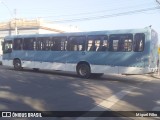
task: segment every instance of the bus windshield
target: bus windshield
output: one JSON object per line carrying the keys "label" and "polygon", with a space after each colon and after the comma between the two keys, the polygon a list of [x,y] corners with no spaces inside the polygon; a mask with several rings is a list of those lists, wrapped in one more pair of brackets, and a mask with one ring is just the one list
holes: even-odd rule
{"label": "bus windshield", "polygon": [[11,53],[12,51],[12,41],[5,41],[3,44],[3,51],[4,55],[6,53]]}

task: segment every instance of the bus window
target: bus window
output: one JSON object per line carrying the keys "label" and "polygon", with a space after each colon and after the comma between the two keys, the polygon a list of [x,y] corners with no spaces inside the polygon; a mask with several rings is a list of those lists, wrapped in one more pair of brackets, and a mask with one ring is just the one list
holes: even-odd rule
{"label": "bus window", "polygon": [[121,50],[122,51],[127,52],[132,51],[133,35],[131,34],[125,34],[123,35],[122,35],[120,39],[121,39],[123,45],[121,46],[123,46]]}
{"label": "bus window", "polygon": [[124,42],[124,51],[132,51],[132,39],[125,39]]}
{"label": "bus window", "polygon": [[13,44],[13,49],[16,50],[22,50],[23,48],[23,39],[21,38],[15,38]]}
{"label": "bus window", "polygon": [[67,50],[72,51],[84,51],[85,49],[85,41],[86,37],[84,36],[71,36],[71,38],[70,36],[68,40],[69,40],[67,47]]}
{"label": "bus window", "polygon": [[44,38],[45,40],[45,50],[48,51],[50,50],[50,38]]}
{"label": "bus window", "polygon": [[23,47],[24,50],[34,50],[35,48],[35,38],[24,38]]}
{"label": "bus window", "polygon": [[132,46],[133,36],[132,34],[114,34],[110,35],[109,39],[110,43],[109,50],[112,51],[113,51],[128,52],[132,50]]}
{"label": "bus window", "polygon": [[109,40],[105,39],[100,41],[100,45],[98,49],[96,50],[99,51],[106,51],[108,48],[108,41]]}
{"label": "bus window", "polygon": [[12,46],[12,41],[6,41],[2,44],[4,44],[3,51],[4,55],[6,53],[11,53],[12,52],[12,48],[13,44]]}
{"label": "bus window", "polygon": [[43,38],[39,37],[38,39],[37,37],[36,44],[36,50],[45,50],[45,42],[44,44],[45,40],[44,42]]}
{"label": "bus window", "polygon": [[36,44],[36,50],[50,50],[50,38],[48,37],[39,37],[38,39],[37,37]]}
{"label": "bus window", "polygon": [[92,35],[88,36],[87,40],[88,38],[88,45],[87,43],[88,47],[87,45],[87,51],[106,51],[108,48],[108,37],[104,35]]}
{"label": "bus window", "polygon": [[52,51],[64,51],[65,49],[65,47],[66,37],[53,37],[51,41],[50,42],[50,46]]}
{"label": "bus window", "polygon": [[119,41],[119,35],[114,34],[113,36],[113,34],[109,36],[109,40],[110,44],[109,49],[111,51],[118,51],[119,43],[120,39]]}
{"label": "bus window", "polygon": [[145,38],[145,34],[143,33],[136,33],[134,37],[134,51],[137,52],[142,52],[144,49]]}
{"label": "bus window", "polygon": [[88,40],[88,49],[86,50],[91,51],[96,51],[97,47],[96,45],[98,45],[98,41],[92,40]]}
{"label": "bus window", "polygon": [[113,51],[118,51],[118,48],[119,40],[113,40]]}

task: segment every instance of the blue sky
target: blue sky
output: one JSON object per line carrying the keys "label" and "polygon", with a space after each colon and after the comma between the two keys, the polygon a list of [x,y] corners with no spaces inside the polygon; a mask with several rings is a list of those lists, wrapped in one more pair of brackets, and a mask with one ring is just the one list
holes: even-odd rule
{"label": "blue sky", "polygon": [[[5,5],[1,3],[0,6],[0,22],[3,22],[10,19],[14,17],[14,9],[18,10],[17,11],[17,18],[23,18],[30,19],[43,18],[44,20],[54,22],[60,24],[74,25],[76,26],[83,31],[88,31],[107,30],[135,28],[144,28],[144,27],[152,25],[152,29],[153,27],[159,34],[160,32],[160,9],[154,9],[154,8],[158,7],[160,8],[160,5],[155,1],[157,0],[42,0],[44,1],[36,0],[0,0],[1,1],[7,5],[5,7]],[[144,11],[136,13],[133,14],[134,11],[140,10],[144,10],[144,9],[149,11]],[[64,22],[64,20],[73,20],[75,19],[81,19],[76,21]],[[83,20],[83,18],[89,18],[89,20]],[[127,12],[131,13],[129,14],[123,14]],[[108,16],[113,15],[115,16],[110,17]],[[149,9],[153,9],[155,10],[147,10]],[[122,15],[119,16],[120,12]],[[92,18],[96,18],[97,19],[92,19]]]}

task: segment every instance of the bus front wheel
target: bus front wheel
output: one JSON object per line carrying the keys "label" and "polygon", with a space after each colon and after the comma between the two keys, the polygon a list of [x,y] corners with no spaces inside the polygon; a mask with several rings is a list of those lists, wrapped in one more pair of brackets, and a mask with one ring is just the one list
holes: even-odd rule
{"label": "bus front wheel", "polygon": [[17,60],[14,60],[14,69],[17,70],[22,70],[21,61],[19,59],[15,59]]}
{"label": "bus front wheel", "polygon": [[89,78],[91,74],[90,67],[89,65],[85,64],[82,64],[78,65],[77,70],[77,74],[80,76],[78,77],[85,78]]}

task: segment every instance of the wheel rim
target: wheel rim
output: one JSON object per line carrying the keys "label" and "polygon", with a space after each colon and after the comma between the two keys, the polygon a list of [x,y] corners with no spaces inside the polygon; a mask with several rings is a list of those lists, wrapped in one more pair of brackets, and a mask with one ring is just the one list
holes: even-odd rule
{"label": "wheel rim", "polygon": [[80,77],[87,78],[90,76],[90,67],[89,66],[85,64],[81,64],[78,68],[78,73]]}
{"label": "wheel rim", "polygon": [[21,65],[20,61],[15,61],[14,68],[18,70],[22,69],[21,68]]}
{"label": "wheel rim", "polygon": [[16,62],[15,66],[16,68],[20,68],[20,66],[21,66],[19,62]]}
{"label": "wheel rim", "polygon": [[82,76],[86,76],[88,73],[88,67],[85,65],[81,65],[80,69],[79,70],[79,74]]}

